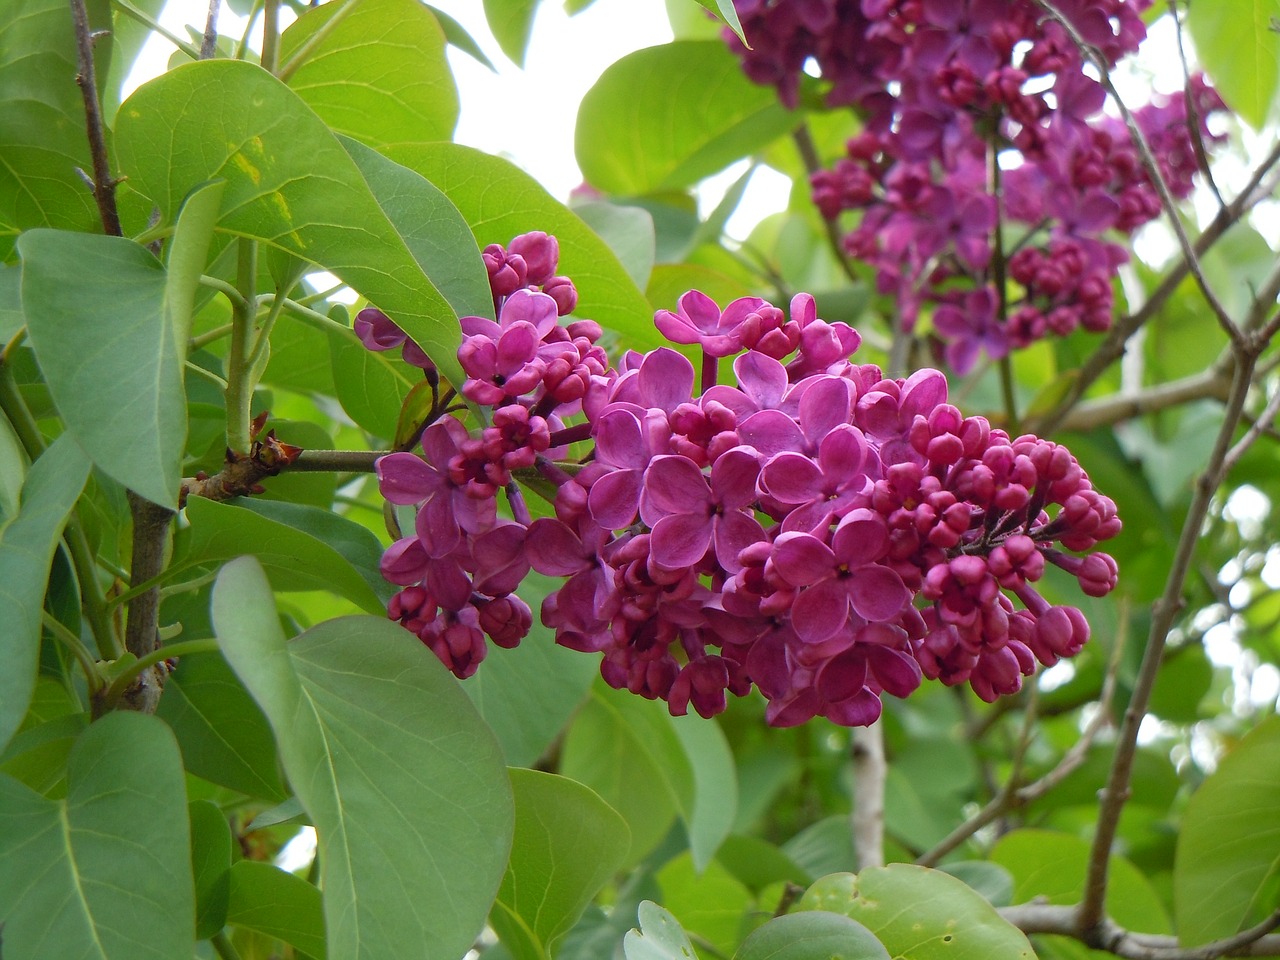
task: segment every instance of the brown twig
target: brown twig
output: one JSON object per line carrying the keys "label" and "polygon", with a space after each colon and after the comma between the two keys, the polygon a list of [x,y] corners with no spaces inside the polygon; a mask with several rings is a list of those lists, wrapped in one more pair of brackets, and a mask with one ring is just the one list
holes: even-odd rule
{"label": "brown twig", "polygon": [[93,168],[92,189],[105,233],[112,236],[123,236],[115,196],[117,181],[111,176],[100,103],[98,98],[93,50],[93,39],[84,0],[70,0],[77,47],[77,71],[76,82],[81,90],[86,116],[86,128]]}
{"label": "brown twig", "polygon": [[1221,327],[1233,343],[1240,341],[1241,332],[1229,315],[1204,275],[1196,252],[1183,224],[1174,200],[1144,135],[1137,124],[1132,112],[1123,101],[1111,78],[1106,60],[1099,51],[1086,41],[1076,28],[1051,0],[1034,0],[1037,4],[1059,23],[1083,56],[1098,70],[1101,82],[1118,109],[1134,143],[1138,149],[1145,169],[1160,198],[1163,209],[1176,236],[1185,261],[1203,296]]}
{"label": "brown twig", "polygon": [[[822,163],[807,124],[802,123],[792,132],[792,138],[799,153],[807,174],[811,177],[823,169]],[[843,241],[836,218],[829,218],[819,212],[829,244],[842,270],[853,283],[858,284],[861,280],[844,250]]]}
{"label": "brown twig", "polygon": [[1236,935],[1196,947],[1182,947],[1176,937],[1131,932],[1104,917],[1088,936],[1082,935],[1078,923],[1078,907],[1033,902],[999,909],[998,913],[1007,921],[1026,933],[1054,934],[1074,938],[1090,946],[1129,960],[1215,960],[1222,957],[1280,957],[1280,936],[1268,934],[1280,925],[1280,909],[1261,923]]}
{"label": "brown twig", "polygon": [[222,0],[209,0],[208,12],[199,55],[200,60],[212,59],[216,54],[217,28],[217,22]]}
{"label": "brown twig", "polygon": [[[1149,321],[1153,319],[1190,271],[1185,259],[1180,261],[1170,270],[1140,309],[1118,321],[1098,348],[1082,364],[1065,397],[1053,410],[1042,416],[1028,419],[1023,428],[1043,435],[1057,429],[1087,390],[1125,351],[1128,340]],[[1276,142],[1271,152],[1255,169],[1245,187],[1226,207],[1220,210],[1196,240],[1194,246],[1197,256],[1203,256],[1266,192],[1259,189],[1266,176],[1280,161],[1280,141]]]}

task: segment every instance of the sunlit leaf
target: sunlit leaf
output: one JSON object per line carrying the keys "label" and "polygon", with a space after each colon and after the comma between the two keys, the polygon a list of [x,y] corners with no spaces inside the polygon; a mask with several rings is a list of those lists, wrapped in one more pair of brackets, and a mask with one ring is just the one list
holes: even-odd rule
{"label": "sunlit leaf", "polygon": [[1228,106],[1256,130],[1265,122],[1276,92],[1280,57],[1280,38],[1271,25],[1280,14],[1280,0],[1223,0],[1213,4],[1189,4],[1186,15],[1186,25],[1195,43],[1197,58]]}
{"label": "sunlit leaf", "polygon": [[611,65],[584,97],[578,113],[575,153],[586,180],[597,189],[616,194],[640,194],[664,188],[688,186],[763,147],[792,128],[798,119],[780,105],[773,91],[748,81],[734,55],[720,41],[679,41],[634,52]]}
{"label": "sunlit leaf", "polygon": [[288,79],[288,84],[335,133],[347,135],[378,150],[396,144],[450,139],[458,116],[458,94],[445,55],[445,36],[429,9],[415,0],[362,0],[356,4],[331,3],[309,10],[284,32],[280,39],[280,62],[288,67],[296,56],[303,57]]}

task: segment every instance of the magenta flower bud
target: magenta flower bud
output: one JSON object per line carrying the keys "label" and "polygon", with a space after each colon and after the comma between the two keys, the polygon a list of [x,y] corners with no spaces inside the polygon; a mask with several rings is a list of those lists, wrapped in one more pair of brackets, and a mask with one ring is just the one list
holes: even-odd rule
{"label": "magenta flower bud", "polygon": [[402,345],[406,342],[407,336],[395,323],[380,310],[374,307],[368,307],[358,313],[353,324],[354,331],[366,348],[375,351],[386,351]]}
{"label": "magenta flower bud", "polygon": [[405,362],[426,372],[433,372],[438,369],[429,356],[411,339],[406,338],[402,347],[402,357]]}
{"label": "magenta flower bud", "polygon": [[[578,296],[575,286],[569,278],[560,276],[552,276],[543,286],[543,292],[550,296],[555,300],[560,317],[570,314],[576,306],[578,301]],[[575,335],[570,332],[571,336]]]}
{"label": "magenta flower bud", "polygon": [[517,236],[507,245],[508,253],[520,256],[528,269],[526,283],[533,286],[542,286],[553,278],[559,259],[559,247],[556,238],[541,231],[534,231]]}
{"label": "magenta flower bud", "polygon": [[481,254],[488,274],[491,289],[495,298],[505,297],[528,285],[526,262],[521,256],[509,254],[500,244],[489,244]]}
{"label": "magenta flower bud", "polygon": [[492,641],[503,648],[514,648],[527,635],[532,623],[532,613],[527,604],[516,595],[509,595],[476,604],[479,614],[479,626]]}

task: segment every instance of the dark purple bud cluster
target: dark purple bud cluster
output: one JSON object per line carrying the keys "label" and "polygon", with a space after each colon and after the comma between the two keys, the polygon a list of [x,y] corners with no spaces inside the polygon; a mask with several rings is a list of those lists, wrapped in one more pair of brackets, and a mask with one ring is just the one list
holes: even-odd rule
{"label": "dark purple bud cluster", "polygon": [[[847,143],[847,156],[812,177],[813,199],[829,220],[847,211],[860,211],[859,223],[845,236],[846,251],[876,268],[878,290],[896,300],[896,314],[907,331],[927,314],[950,367],[963,375],[982,352],[995,359],[1049,334],[1106,330],[1113,320],[1113,279],[1127,252],[1110,237],[1133,231],[1160,214],[1159,196],[1123,123],[1101,113],[1106,95],[1066,30],[1031,0],[734,0],[751,49],[725,31],[751,79],[776,86],[783,101],[794,106],[806,63],[817,63],[829,105],[850,105],[864,117],[864,131]],[[1206,120],[1224,104],[1198,75],[1184,92],[1140,108],[1134,114],[1174,198],[1187,197],[1199,164],[1192,135],[1213,143]],[[1109,66],[1136,50],[1146,33],[1140,15],[1151,0],[1071,0],[1056,5],[1084,40],[1099,51]],[[997,259],[1012,250],[1007,272]]]}
{"label": "dark purple bud cluster", "polygon": [[[1034,588],[1050,563],[1074,575],[1087,595],[1101,596],[1116,586],[1116,563],[1093,548],[1121,529],[1112,501],[1097,493],[1067,448],[1032,436],[1013,438],[947,403],[947,379],[935,369],[887,379],[876,365],[851,362],[860,340],[851,327],[818,319],[812,296],[795,296],[788,314],[755,297],[720,307],[695,291],[655,321],[674,342],[701,345],[703,362],[699,389],[693,363],[670,348],[626,356],[613,367],[595,344],[600,327],[586,320],[560,320],[548,295],[521,287],[499,296],[499,322],[463,318],[464,394],[488,411],[488,425],[472,431],[443,411],[422,433],[422,456],[395,452],[377,462],[381,490],[392,503],[416,506],[415,530],[386,551],[384,576],[403,587],[389,610],[461,678],[473,673],[491,641],[513,647],[529,630],[532,612],[513,593],[531,568],[564,582],[542,602],[541,618],[562,646],[602,655],[601,673],[609,684],[709,717],[755,686],[768,698],[768,722],[788,726],[820,715],[847,726],[871,723],[881,714],[881,694],[909,695],[925,677],[971,685],[984,699],[1015,691],[1035,667],[1076,653],[1089,635],[1080,611],[1050,605]],[[531,519],[517,479],[551,500],[555,516]],[[734,354],[734,384],[717,384],[718,362]],[[498,513],[499,491],[506,495],[512,520]]]}

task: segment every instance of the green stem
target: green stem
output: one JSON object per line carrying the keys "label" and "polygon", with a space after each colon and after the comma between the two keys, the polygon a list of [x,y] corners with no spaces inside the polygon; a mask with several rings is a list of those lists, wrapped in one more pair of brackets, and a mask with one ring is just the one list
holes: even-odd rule
{"label": "green stem", "polygon": [[46,611],[42,611],[42,621],[45,628],[75,656],[85,675],[91,696],[103,687],[104,681],[96,660],[80,639],[63,624]]}
{"label": "green stem", "polygon": [[1017,410],[1012,364],[1010,356],[1006,355],[999,360],[999,368],[1002,394],[1007,420],[1007,428],[1010,435],[1015,437],[1020,434],[1019,417]]}
{"label": "green stem", "polygon": [[273,74],[278,73],[279,37],[279,0],[265,0],[263,16],[263,40],[261,58],[262,67]]}
{"label": "green stem", "polygon": [[248,310],[248,304],[245,298],[237,287],[219,278],[203,275],[199,279],[200,284],[223,293],[231,303],[233,307],[238,307],[243,310]]}
{"label": "green stem", "polygon": [[214,949],[222,960],[241,960],[240,955],[226,935],[222,930],[210,937],[210,942]]}
{"label": "green stem", "polygon": [[290,78],[307,60],[314,51],[355,7],[356,0],[346,0],[329,19],[326,23],[313,33],[301,47],[276,71],[279,79],[287,83]]}
{"label": "green stem", "polygon": [[166,29],[157,21],[144,12],[134,7],[125,0],[111,0],[112,4],[123,13],[158,34],[178,48],[193,60],[200,60],[200,50],[196,47]]}
{"label": "green stem", "polygon": [[[324,314],[318,312],[292,299],[282,298],[284,307],[289,313],[319,329],[326,331],[339,332],[347,336],[353,336],[352,328],[333,320]],[[272,302],[276,299],[272,294],[262,297],[263,302]]]}
{"label": "green stem", "polygon": [[180,642],[160,647],[137,659],[113,679],[106,696],[108,703],[118,699],[136,678],[157,664],[168,659],[191,655],[217,652],[219,648],[217,639],[208,638]]}
{"label": "green stem", "polygon": [[235,324],[226,324],[197,336],[192,337],[188,344],[188,352],[194,352],[211,343],[218,341],[233,332]]}
{"label": "green stem", "polygon": [[184,363],[185,370],[207,380],[221,390],[225,391],[228,385],[227,381],[216,374],[189,360]]}
{"label": "green stem", "polygon": [[282,297],[278,289],[276,295],[272,298],[268,315],[259,329],[249,359],[249,369],[253,371],[255,381],[261,374],[261,370],[266,361],[270,334],[285,304],[286,298]]}
{"label": "green stem", "polygon": [[249,451],[252,439],[249,435],[251,418],[251,405],[254,385],[251,373],[250,353],[256,307],[255,289],[257,268],[256,245],[254,241],[242,238],[239,242],[237,285],[241,298],[240,305],[233,304],[233,314],[230,351],[227,361],[227,447],[235,453],[244,454]]}

